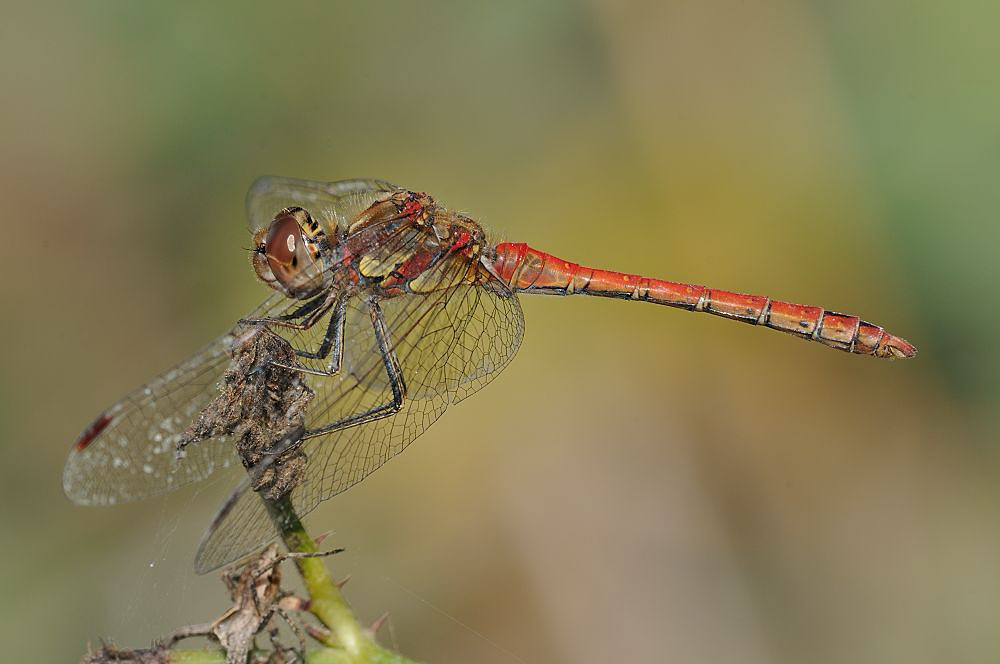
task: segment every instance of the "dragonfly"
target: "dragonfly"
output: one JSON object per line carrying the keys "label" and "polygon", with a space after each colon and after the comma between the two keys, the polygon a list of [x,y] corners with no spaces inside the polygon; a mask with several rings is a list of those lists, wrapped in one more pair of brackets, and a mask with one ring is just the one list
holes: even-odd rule
{"label": "dragonfly", "polygon": [[491,244],[480,223],[437,203],[431,196],[371,178],[326,183],[268,175],[255,181],[247,195],[247,214],[253,242],[250,256],[255,275],[274,292],[232,329],[187,360],[141,386],[98,415],[73,443],[63,474],[65,494],[79,505],[109,505],[163,494],[228,469],[242,479],[204,534],[195,558],[195,569],[203,574],[261,549],[277,536],[258,487],[247,481],[250,463],[236,451],[238,432],[210,430],[191,433],[233,375],[236,350],[249,336],[265,330],[291,351],[285,360],[268,360],[294,377],[305,395],[297,430],[282,441],[283,451],[294,450],[300,463],[285,492],[300,516],[364,479],[415,440],[447,410],[491,382],[513,358],[523,338],[524,320],[518,294],[587,295],[655,303],[765,327],[839,350],[879,358],[910,358],[917,352],[909,342],[860,317],[767,298],[582,266],[520,243]]}

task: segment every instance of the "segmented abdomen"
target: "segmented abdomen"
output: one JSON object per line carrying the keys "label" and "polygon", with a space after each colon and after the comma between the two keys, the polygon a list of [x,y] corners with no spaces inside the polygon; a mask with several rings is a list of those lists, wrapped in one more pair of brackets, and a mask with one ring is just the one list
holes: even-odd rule
{"label": "segmented abdomen", "polygon": [[515,291],[565,295],[578,294],[638,300],[709,313],[726,318],[766,327],[816,341],[843,351],[889,358],[913,357],[917,350],[904,339],[890,334],[881,327],[862,320],[856,316],[838,313],[818,307],[801,305],[775,300],[765,296],[741,294],[727,291],[580,266],[522,244],[503,243],[497,246],[494,267],[500,277]]}

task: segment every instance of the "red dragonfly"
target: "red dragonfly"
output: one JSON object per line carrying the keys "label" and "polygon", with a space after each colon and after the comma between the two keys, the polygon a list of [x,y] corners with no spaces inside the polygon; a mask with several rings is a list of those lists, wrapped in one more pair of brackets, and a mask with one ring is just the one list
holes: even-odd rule
{"label": "red dragonfly", "polygon": [[297,358],[292,367],[314,393],[304,416],[304,430],[293,443],[307,459],[304,475],[287,494],[300,515],[360,481],[406,447],[446,410],[490,382],[515,355],[525,327],[517,293],[602,296],[662,304],[764,326],[844,351],[884,358],[911,358],[917,351],[906,341],[854,316],[772,299],[584,267],[518,243],[490,244],[479,223],[439,205],[429,196],[374,179],[325,183],[265,176],[252,185],[246,201],[253,242],[252,264],[259,278],[276,291],[235,328],[186,361],[124,397],[97,417],[74,443],[64,470],[64,492],[81,505],[105,505],[157,495],[201,479],[225,467],[244,474],[243,482],[221,510],[201,542],[194,566],[203,573],[257,550],[276,536],[263,501],[249,488],[230,434],[189,442],[192,423],[217,395],[233,351],[249,325],[268,328],[290,344]]}

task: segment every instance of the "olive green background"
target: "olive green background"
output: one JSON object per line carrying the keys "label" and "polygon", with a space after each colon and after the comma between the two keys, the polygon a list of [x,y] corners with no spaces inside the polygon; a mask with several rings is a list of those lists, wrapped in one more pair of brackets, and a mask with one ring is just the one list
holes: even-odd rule
{"label": "olive green background", "polygon": [[0,642],[6,661],[71,662],[102,635],[135,647],[183,623],[211,620],[226,606],[220,582],[190,572],[196,541],[228,487],[215,484],[161,500],[107,509],[74,508],[62,495],[61,468],[71,442],[100,409],[220,333],[266,294],[248,267],[242,197],[253,176],[268,173],[320,179],[378,176],[421,191],[482,221],[496,240],[524,241],[577,262],[810,303],[861,315],[909,339],[921,350],[916,360],[893,363],[839,353],[770,332],[660,307],[587,298],[522,298],[527,330],[519,356],[489,388],[452,410],[401,457],[313,514],[313,528],[349,551],[329,562],[365,621],[392,612],[384,641],[428,662],[897,662],[996,661],[1000,656],[1000,460],[998,456],[1000,112],[996,2],[631,1],[536,3],[6,3],[0,33],[0,199],[3,205],[0,352]]}

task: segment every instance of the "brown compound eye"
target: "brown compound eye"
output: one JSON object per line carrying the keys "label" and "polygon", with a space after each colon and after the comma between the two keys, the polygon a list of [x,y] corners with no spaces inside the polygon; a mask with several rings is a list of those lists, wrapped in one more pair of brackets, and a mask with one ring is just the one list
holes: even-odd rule
{"label": "brown compound eye", "polygon": [[304,299],[316,293],[323,285],[323,273],[318,256],[318,248],[315,240],[308,240],[303,231],[304,226],[312,229],[318,237],[322,237],[308,213],[300,208],[288,208],[278,213],[267,229],[261,229],[256,236],[257,249],[252,262],[259,277],[270,286],[293,298]]}
{"label": "brown compound eye", "polygon": [[290,212],[277,217],[272,223],[264,242],[264,251],[270,266],[275,275],[286,272],[294,272],[298,262],[297,257],[299,248],[302,242],[301,232],[296,218]]}

